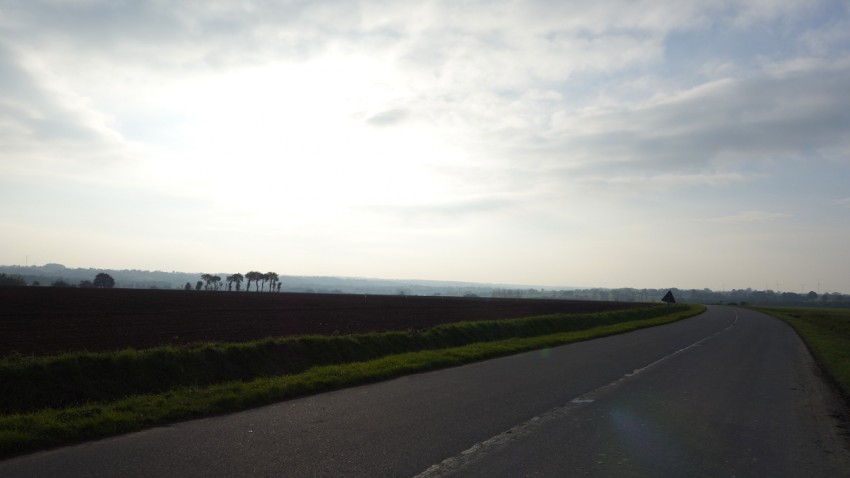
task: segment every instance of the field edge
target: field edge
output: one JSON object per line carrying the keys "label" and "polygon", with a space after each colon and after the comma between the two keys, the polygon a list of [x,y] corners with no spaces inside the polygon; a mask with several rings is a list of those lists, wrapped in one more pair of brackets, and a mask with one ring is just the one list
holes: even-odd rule
{"label": "field edge", "polygon": [[666,324],[702,313],[706,308],[701,305],[688,305],[685,310],[654,318],[631,321],[574,331],[530,337],[521,337],[485,342],[478,342],[458,347],[393,354],[372,360],[312,367],[299,374],[256,378],[248,381],[235,381],[200,387],[185,387],[149,395],[135,395],[111,402],[90,403],[73,407],[46,409],[30,413],[17,413],[0,416],[0,460],[31,452],[103,438],[186,420],[235,412],[303,396],[444,368],[601,337],[629,332],[638,329]]}

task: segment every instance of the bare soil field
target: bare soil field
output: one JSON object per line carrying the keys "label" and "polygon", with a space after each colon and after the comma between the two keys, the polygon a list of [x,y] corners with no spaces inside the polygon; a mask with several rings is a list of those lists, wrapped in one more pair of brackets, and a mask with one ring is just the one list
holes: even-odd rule
{"label": "bare soil field", "polygon": [[30,287],[0,287],[0,356],[15,352],[37,355],[79,350],[106,351],[130,347],[138,349],[167,344],[185,344],[203,342],[239,342],[271,337],[317,334],[325,335],[428,328],[445,322],[495,320],[558,313],[588,313],[653,305],[644,303],[451,297],[273,293],[124,289],[93,289]]}

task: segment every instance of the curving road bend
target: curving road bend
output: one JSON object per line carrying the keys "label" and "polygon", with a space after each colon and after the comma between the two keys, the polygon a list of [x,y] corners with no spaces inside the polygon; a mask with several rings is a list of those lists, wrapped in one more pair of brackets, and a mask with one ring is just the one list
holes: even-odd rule
{"label": "curving road bend", "polygon": [[0,477],[70,476],[182,476],[397,476],[401,477],[478,476],[693,476],[850,477],[850,441],[836,417],[847,417],[847,408],[822,381],[804,345],[786,324],[757,312],[725,307],[710,307],[705,314],[668,325],[615,336],[293,400],[236,414],[186,422],[86,444],[44,452],[0,462]]}

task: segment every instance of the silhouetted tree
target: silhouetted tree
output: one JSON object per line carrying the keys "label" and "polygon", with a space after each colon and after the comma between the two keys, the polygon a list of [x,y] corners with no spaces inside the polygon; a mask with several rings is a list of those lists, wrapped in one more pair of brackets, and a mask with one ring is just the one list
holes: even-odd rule
{"label": "silhouetted tree", "polygon": [[[7,275],[3,273],[0,273],[0,285],[5,286],[26,286],[26,281],[21,276],[17,275]],[[38,285],[37,283],[33,283],[33,285]]]}
{"label": "silhouetted tree", "polygon": [[272,292],[279,279],[279,277],[277,273],[273,272],[269,272],[265,274],[264,275],[270,283],[270,287],[269,292]]}
{"label": "silhouetted tree", "polygon": [[192,290],[192,286],[190,282],[187,282],[184,287],[184,290],[190,291]]}
{"label": "silhouetted tree", "polygon": [[250,285],[252,281],[256,284],[256,291],[259,291],[260,282],[263,278],[264,274],[257,271],[250,271],[244,275],[248,282],[246,290],[250,290]]}
{"label": "silhouetted tree", "polygon": [[214,290],[218,291],[220,286],[221,280],[222,280],[220,276],[214,275],[216,276],[211,276],[211,278],[210,279]]}
{"label": "silhouetted tree", "polygon": [[62,279],[58,279],[51,283],[51,287],[58,287],[62,288],[71,287],[71,284]]}
{"label": "silhouetted tree", "polygon": [[97,288],[113,288],[115,284],[114,280],[109,274],[105,273],[98,273],[95,278],[93,282],[93,286]]}
{"label": "silhouetted tree", "polygon": [[195,289],[196,291],[200,291],[204,285],[204,282],[202,281],[198,281],[196,284]]}
{"label": "silhouetted tree", "polygon": [[213,276],[210,274],[206,274],[206,273],[201,275],[201,279],[204,281],[205,285],[205,290],[209,290],[210,289]]}
{"label": "silhouetted tree", "polygon": [[90,288],[94,287],[93,282],[89,280],[81,280],[79,284],[79,287],[82,288]]}
{"label": "silhouetted tree", "polygon": [[244,277],[241,273],[237,273],[232,275],[233,280],[236,284],[236,291],[240,291],[241,289],[241,283],[244,279]]}

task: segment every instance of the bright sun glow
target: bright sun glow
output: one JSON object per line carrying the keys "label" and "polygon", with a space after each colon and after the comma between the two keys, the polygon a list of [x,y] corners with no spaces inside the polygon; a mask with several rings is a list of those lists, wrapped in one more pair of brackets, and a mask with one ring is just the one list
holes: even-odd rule
{"label": "bright sun glow", "polygon": [[436,134],[413,121],[391,126],[370,126],[367,119],[392,107],[392,90],[381,88],[381,80],[390,74],[375,63],[339,59],[318,61],[305,65],[281,65],[250,69],[192,81],[173,87],[166,97],[168,102],[178,104],[180,110],[192,112],[181,132],[182,146],[160,165],[168,176],[176,177],[186,185],[231,196],[273,191],[279,199],[273,203],[275,208],[288,205],[306,216],[344,204],[348,207],[423,203],[444,192],[429,166],[444,161],[452,155]]}

